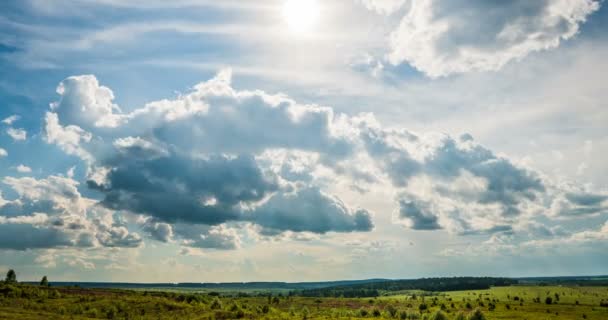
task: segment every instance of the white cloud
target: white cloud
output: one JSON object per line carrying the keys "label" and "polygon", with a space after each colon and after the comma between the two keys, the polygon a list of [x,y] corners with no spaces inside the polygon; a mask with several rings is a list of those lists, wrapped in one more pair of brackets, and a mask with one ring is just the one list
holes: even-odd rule
{"label": "white cloud", "polygon": [[393,13],[405,5],[409,0],[358,0],[370,10],[376,11],[376,12],[384,14],[391,14]]}
{"label": "white cloud", "polygon": [[69,124],[75,125],[85,129],[109,127],[110,128],[118,126],[122,118],[114,113],[121,111],[117,105],[113,104],[114,94],[109,88],[99,85],[97,78],[91,75],[83,75],[70,77],[62,81],[57,88],[57,93],[61,95],[62,99],[51,105],[51,111],[57,113],[62,120]]}
{"label": "white cloud", "polygon": [[[164,242],[176,240],[200,247],[234,247],[222,231],[199,238],[218,225],[249,222],[259,225],[261,233],[311,232],[315,233],[369,231],[374,227],[371,213],[364,209],[356,209],[340,200],[342,187],[356,188],[362,193],[371,188],[384,188],[396,196],[394,200],[396,222],[413,229],[435,230],[441,229],[460,234],[511,232],[521,219],[534,220],[535,216],[552,214],[549,206],[565,194],[562,187],[542,178],[542,174],[523,167],[479,144],[468,133],[456,138],[445,134],[412,132],[402,128],[386,128],[369,113],[354,117],[334,113],[332,108],[315,105],[302,105],[284,95],[274,95],[259,91],[238,90],[232,87],[230,71],[223,71],[210,80],[196,85],[192,92],[170,99],[152,102],[129,113],[123,113],[114,105],[111,90],[100,85],[93,76],[68,78],[70,90],[59,90],[61,99],[47,115],[47,142],[57,144],[68,153],[83,155],[90,167],[88,186],[103,193],[105,198],[99,203],[109,209],[130,211],[145,216],[141,227],[148,237]],[[72,101],[96,103],[100,91],[106,112],[94,112],[85,116],[65,114],[99,107],[74,108]],[[563,196],[564,204],[572,206],[589,206],[586,199]],[[111,130],[95,126],[108,117],[119,120]],[[200,230],[186,233],[175,228],[186,223],[194,223]],[[329,185],[334,187],[331,193],[327,190]],[[92,131],[87,133],[80,125]]]}
{"label": "white cloud", "polygon": [[30,173],[32,172],[31,168],[22,164],[20,164],[14,169],[17,171],[21,173]]}
{"label": "white cloud", "polygon": [[68,154],[77,156],[84,160],[89,160],[93,159],[89,152],[82,146],[92,140],[92,134],[75,125],[62,126],[59,122],[58,115],[51,112],[47,112],[45,118],[44,140],[48,143],[58,145],[62,150]]}
{"label": "white cloud", "polygon": [[5,149],[1,148],[0,149],[0,158],[8,156],[8,152]]}
{"label": "white cloud", "polygon": [[96,206],[94,200],[82,197],[77,189],[78,183],[70,178],[59,176],[50,176],[44,179],[4,177],[2,183],[10,188],[17,194],[17,198],[11,201],[0,199],[0,248],[5,249],[21,250],[47,248],[92,247],[137,247],[143,242],[137,233],[130,232],[120,219],[114,216],[113,212]]}
{"label": "white cloud", "polygon": [[21,117],[18,115],[12,115],[2,120],[2,124],[3,123],[7,125],[11,125],[15,122],[19,120]]}
{"label": "white cloud", "polygon": [[6,131],[6,132],[13,140],[18,141],[23,141],[27,139],[27,131],[26,131],[23,129],[8,128]]}
{"label": "white cloud", "polygon": [[570,39],[576,35],[580,26],[588,16],[599,8],[601,2],[594,0],[557,0],[488,2],[484,0],[421,0],[414,1],[398,27],[391,35],[391,51],[388,59],[394,64],[406,62],[431,77],[438,77],[474,71],[491,71],[500,69],[509,62],[523,58],[532,52],[557,48],[561,41]]}

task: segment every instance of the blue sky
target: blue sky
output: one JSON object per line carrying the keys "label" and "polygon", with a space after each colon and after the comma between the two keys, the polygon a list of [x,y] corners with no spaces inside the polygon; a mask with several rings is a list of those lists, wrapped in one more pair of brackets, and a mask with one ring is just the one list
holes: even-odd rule
{"label": "blue sky", "polygon": [[22,279],[35,279],[44,274],[55,280],[114,281],[307,281],[380,277],[397,278],[466,275],[516,276],[602,274],[608,262],[608,179],[605,174],[608,149],[605,75],[608,70],[607,12],[602,0],[504,1],[387,0],[139,1],[26,0],[2,2],[0,20],[0,271],[15,267]]}

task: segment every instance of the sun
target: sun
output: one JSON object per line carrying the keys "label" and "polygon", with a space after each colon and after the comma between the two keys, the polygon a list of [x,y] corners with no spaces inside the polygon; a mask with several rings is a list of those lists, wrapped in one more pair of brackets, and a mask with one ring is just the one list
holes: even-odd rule
{"label": "sun", "polygon": [[285,0],[283,7],[283,16],[292,31],[300,33],[304,33],[312,31],[319,19],[320,11],[318,4],[316,0]]}

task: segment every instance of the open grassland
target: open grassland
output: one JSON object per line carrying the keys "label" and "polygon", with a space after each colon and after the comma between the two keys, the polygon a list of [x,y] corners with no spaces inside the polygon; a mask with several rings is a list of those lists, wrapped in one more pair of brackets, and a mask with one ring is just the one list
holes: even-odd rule
{"label": "open grassland", "polygon": [[268,296],[216,296],[205,293],[113,290],[103,289],[52,288],[23,285],[0,286],[0,319],[297,319],[431,319],[435,320],[448,319],[524,319],[533,320],[556,319],[585,319],[608,320],[608,287],[519,286],[495,287],[488,290],[475,290],[434,293],[419,291],[400,292],[400,294],[383,295],[376,298],[321,298],[278,295]]}

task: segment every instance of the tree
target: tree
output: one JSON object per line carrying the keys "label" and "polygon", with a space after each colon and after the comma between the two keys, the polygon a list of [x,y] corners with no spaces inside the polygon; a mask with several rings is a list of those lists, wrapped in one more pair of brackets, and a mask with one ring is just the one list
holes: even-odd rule
{"label": "tree", "polygon": [[7,273],[5,282],[8,283],[16,283],[17,281],[16,274],[14,270],[12,269],[10,269]]}
{"label": "tree", "polygon": [[47,276],[43,276],[43,277],[40,283],[40,286],[48,287],[49,286],[49,282],[48,281]]}
{"label": "tree", "polygon": [[552,304],[553,301],[551,297],[546,297],[545,302],[545,303],[549,305]]}

